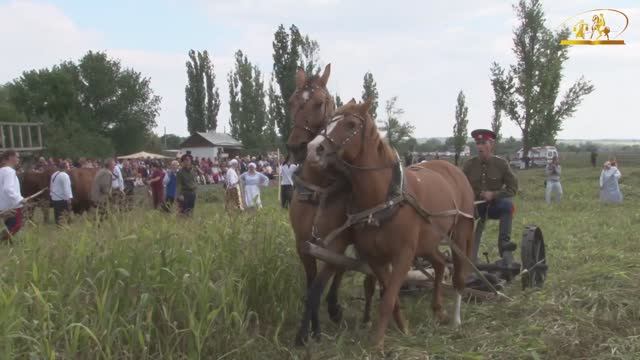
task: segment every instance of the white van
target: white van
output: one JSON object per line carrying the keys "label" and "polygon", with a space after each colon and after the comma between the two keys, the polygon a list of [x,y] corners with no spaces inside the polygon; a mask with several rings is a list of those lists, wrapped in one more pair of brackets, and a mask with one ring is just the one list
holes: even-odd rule
{"label": "white van", "polygon": [[[547,165],[552,160],[554,156],[559,156],[558,151],[555,146],[543,146],[541,147],[534,147],[529,150],[530,167],[543,167]],[[511,162],[511,165],[515,167],[519,167],[520,169],[524,169],[525,165],[522,159],[523,155],[523,150],[521,147],[516,153],[514,158]]]}

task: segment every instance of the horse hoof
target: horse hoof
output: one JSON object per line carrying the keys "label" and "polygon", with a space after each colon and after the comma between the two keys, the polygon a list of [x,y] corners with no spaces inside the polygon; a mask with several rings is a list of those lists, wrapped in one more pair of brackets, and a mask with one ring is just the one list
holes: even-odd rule
{"label": "horse hoof", "polygon": [[334,305],[336,306],[330,306],[328,309],[329,316],[331,320],[335,323],[339,323],[341,322],[343,317],[343,313],[342,308],[338,305]]}
{"label": "horse hoof", "polygon": [[436,323],[440,325],[445,325],[449,324],[450,320],[446,312],[447,311],[440,311],[435,314],[436,316]]}
{"label": "horse hoof", "polygon": [[304,347],[308,341],[308,335],[306,334],[299,333],[296,335],[295,342],[295,346],[298,347]]}

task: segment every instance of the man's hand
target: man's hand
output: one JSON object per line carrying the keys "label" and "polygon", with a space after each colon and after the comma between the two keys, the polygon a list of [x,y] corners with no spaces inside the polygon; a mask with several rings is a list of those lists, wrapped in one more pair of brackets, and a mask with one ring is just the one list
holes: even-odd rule
{"label": "man's hand", "polygon": [[184,202],[184,197],[185,196],[181,195],[178,197],[178,201],[180,202]]}
{"label": "man's hand", "polygon": [[492,201],[495,197],[495,192],[489,191],[482,191],[480,194],[481,198],[488,202]]}

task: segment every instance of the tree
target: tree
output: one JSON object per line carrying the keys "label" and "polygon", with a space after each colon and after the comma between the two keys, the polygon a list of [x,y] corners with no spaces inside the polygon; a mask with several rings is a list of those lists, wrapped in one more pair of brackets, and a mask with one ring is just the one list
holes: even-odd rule
{"label": "tree", "polygon": [[[302,39],[296,26],[292,25],[290,29],[291,35],[286,31],[283,25],[280,25],[274,35],[273,48],[274,52],[273,55],[273,73],[280,90],[280,96],[285,104],[295,91],[295,74],[300,62],[300,48],[302,44]],[[290,131],[290,109],[285,105],[283,114],[276,121],[279,133],[284,143],[288,139]]]}
{"label": "tree", "polygon": [[269,143],[274,145],[278,144],[277,128],[277,124],[278,120],[285,116],[285,105],[282,99],[278,94],[274,86],[275,80],[273,73],[269,84],[267,96],[268,98],[268,120],[266,134],[267,139]]}
{"label": "tree", "polygon": [[336,94],[335,99],[336,108],[338,108],[344,105],[343,101],[342,100],[338,94]]}
{"label": "tree", "polygon": [[491,126],[492,130],[496,135],[496,141],[498,144],[501,139],[502,113],[504,106],[500,100],[502,98],[501,94],[512,92],[512,88],[506,88],[513,82],[510,78],[505,81],[499,81],[505,78],[504,70],[499,66],[494,63],[490,69],[491,75],[491,82],[494,94],[493,106],[494,110]]}
{"label": "tree", "polygon": [[204,84],[204,74],[202,65],[199,61],[201,57],[199,51],[197,54],[194,50],[190,50],[188,54],[189,59],[186,63],[188,83],[185,88],[185,112],[187,120],[187,125],[189,133],[204,132],[206,128],[205,111],[205,102],[206,94]]}
{"label": "tree", "polygon": [[206,90],[206,101],[205,124],[205,129],[208,131],[216,131],[217,127],[217,118],[221,103],[218,89],[215,85],[215,76],[213,63],[211,62],[207,51],[205,50],[202,56],[201,64],[203,66]]}
{"label": "tree", "polygon": [[159,138],[162,145],[163,149],[175,149],[179,148],[180,144],[186,139],[184,138],[174,134],[167,134],[165,135],[164,135]]}
{"label": "tree", "polygon": [[386,137],[389,144],[390,145],[395,148],[403,141],[405,141],[412,136],[415,127],[407,122],[401,122],[399,118],[404,113],[403,109],[397,107],[397,96],[394,96],[386,102],[386,119],[383,123],[382,130],[386,131]]}
{"label": "tree", "polygon": [[455,112],[455,122],[453,128],[453,143],[455,151],[455,165],[458,165],[458,162],[460,154],[463,151],[467,141],[468,135],[468,120],[467,116],[468,112],[468,108],[465,102],[465,96],[462,90],[458,94],[456,107]]}
{"label": "tree", "polygon": [[62,156],[77,156],[80,151],[89,152],[91,146],[101,147],[96,152],[109,151],[121,154],[141,150],[145,143],[148,135],[155,126],[161,99],[152,92],[150,80],[132,69],[122,68],[120,60],[110,59],[105,53],[89,51],[78,63],[67,61],[48,69],[26,71],[8,86],[10,102],[30,120],[41,120],[44,124],[44,136],[50,151]]}
{"label": "tree", "polygon": [[517,15],[521,22],[514,32],[514,45],[513,50],[517,60],[507,74],[497,62],[492,65],[492,83],[496,80],[498,92],[496,99],[508,117],[521,129],[524,154],[528,153],[531,147],[555,142],[556,136],[564,121],[573,115],[585,95],[590,94],[594,89],[593,85],[582,77],[569,88],[560,102],[556,104],[562,75],[563,64],[568,58],[568,48],[560,45],[560,39],[568,37],[569,32],[567,28],[553,34],[545,25],[545,18],[540,0],[520,0],[515,9]]}
{"label": "tree", "polygon": [[7,87],[0,85],[0,122],[26,122],[26,116],[18,111],[14,105],[9,101],[9,90]]}
{"label": "tree", "polygon": [[371,72],[368,72],[364,74],[363,85],[362,100],[365,101],[368,99],[371,99],[372,104],[369,111],[374,121],[377,120],[378,95],[377,85],[375,81]]}
{"label": "tree", "polygon": [[305,35],[301,43],[300,48],[300,52],[302,56],[300,62],[300,67],[304,69],[306,74],[316,74],[320,72],[320,61],[319,54],[320,48],[318,42],[314,40],[310,39],[308,35]]}
{"label": "tree", "polygon": [[264,149],[268,142],[265,136],[268,123],[268,119],[265,102],[265,97],[264,86],[261,73],[257,66],[253,66],[246,56],[239,49],[235,56],[235,64],[234,69],[228,75],[230,99],[230,109],[231,115],[230,119],[231,133],[234,137],[241,141],[246,149],[254,151]]}
{"label": "tree", "polygon": [[189,59],[186,63],[188,83],[185,88],[185,112],[187,119],[188,129],[190,133],[203,132],[210,130],[216,131],[217,126],[217,117],[220,106],[220,100],[218,88],[215,85],[215,78],[214,67],[206,50],[202,52],[198,51],[190,50],[188,54]]}

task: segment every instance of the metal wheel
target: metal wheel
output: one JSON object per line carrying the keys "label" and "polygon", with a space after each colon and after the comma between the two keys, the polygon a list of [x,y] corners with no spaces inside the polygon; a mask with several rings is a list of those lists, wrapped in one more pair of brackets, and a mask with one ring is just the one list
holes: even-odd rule
{"label": "metal wheel", "polygon": [[527,270],[522,276],[522,285],[523,289],[530,287],[542,287],[547,275],[547,270],[546,255],[544,241],[541,229],[534,225],[529,225],[524,229],[521,245],[521,258],[523,271]]}

